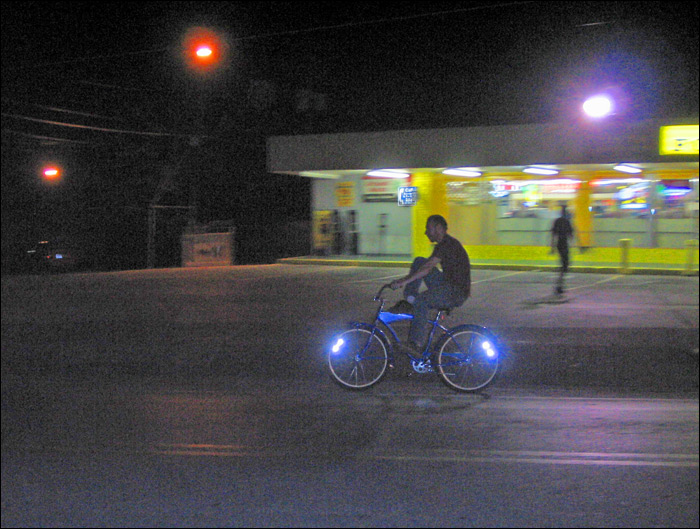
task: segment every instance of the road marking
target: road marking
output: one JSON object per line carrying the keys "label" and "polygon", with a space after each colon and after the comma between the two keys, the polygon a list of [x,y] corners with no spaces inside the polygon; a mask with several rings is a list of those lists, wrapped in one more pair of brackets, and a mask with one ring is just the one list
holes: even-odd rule
{"label": "road marking", "polygon": [[394,275],[377,278],[373,278],[360,280],[355,280],[346,282],[345,284],[351,284],[380,281],[388,279],[393,279],[398,278],[405,277],[406,274],[400,274],[398,275]]}
{"label": "road marking", "polygon": [[[511,451],[503,450],[467,450],[427,449],[418,451],[398,453],[362,453],[357,456],[361,459],[392,461],[478,463],[513,463],[604,466],[640,466],[694,468],[698,468],[698,454],[619,453],[542,451],[520,450]],[[280,450],[242,445],[190,444],[160,444],[148,450],[153,454],[192,457],[263,457],[267,458],[294,455],[306,456],[304,453],[291,453],[287,450]]]}
{"label": "road marking", "polygon": [[551,465],[627,466],[698,468],[698,454],[661,454],[627,453],[571,452],[531,451],[469,450],[464,451],[452,450],[424,450],[419,452],[398,454],[368,454],[364,456],[369,459],[401,461],[449,462],[468,463],[476,462],[497,463],[521,463]]}
{"label": "road marking", "polygon": [[173,444],[159,444],[149,450],[150,453],[161,455],[169,455],[195,457],[261,457],[273,455],[275,453],[266,454],[258,448],[244,445],[227,445],[205,444],[192,444],[177,443]]}
{"label": "road marking", "polygon": [[518,271],[490,278],[479,280],[477,281],[473,281],[472,284],[476,284],[485,282],[492,281],[512,276],[530,272],[533,272],[533,270],[526,270],[522,271]]}
{"label": "road marking", "polygon": [[590,284],[582,285],[577,287],[567,288],[567,291],[580,290],[578,289],[586,288],[590,288],[600,284],[614,280],[619,278],[623,276],[620,275],[616,275],[594,282]]}
{"label": "road marking", "polygon": [[[408,274],[400,274],[398,275],[394,275],[377,278],[374,278],[358,280],[349,281],[344,284],[351,284],[380,281],[388,279],[392,279],[405,277]],[[497,280],[503,278],[529,272],[532,272],[532,270],[525,271],[519,271],[506,274],[490,278],[480,280],[471,282],[474,284]]]}

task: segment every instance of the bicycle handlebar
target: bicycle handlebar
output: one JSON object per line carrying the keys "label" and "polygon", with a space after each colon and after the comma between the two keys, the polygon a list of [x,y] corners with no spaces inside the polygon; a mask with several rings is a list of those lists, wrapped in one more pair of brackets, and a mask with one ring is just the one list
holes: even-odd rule
{"label": "bicycle handlebar", "polygon": [[387,284],[383,285],[375,296],[374,299],[374,301],[380,301],[382,292],[387,288],[390,288],[391,284]]}

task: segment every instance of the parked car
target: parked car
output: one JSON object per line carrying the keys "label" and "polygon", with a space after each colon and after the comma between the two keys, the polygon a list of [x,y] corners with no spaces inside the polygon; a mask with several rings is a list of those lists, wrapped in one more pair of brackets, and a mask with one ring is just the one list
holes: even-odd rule
{"label": "parked car", "polygon": [[64,271],[70,271],[75,269],[78,265],[79,261],[77,253],[75,248],[65,242],[58,240],[43,240],[38,242],[35,246],[27,251],[28,260],[32,271],[39,272]]}

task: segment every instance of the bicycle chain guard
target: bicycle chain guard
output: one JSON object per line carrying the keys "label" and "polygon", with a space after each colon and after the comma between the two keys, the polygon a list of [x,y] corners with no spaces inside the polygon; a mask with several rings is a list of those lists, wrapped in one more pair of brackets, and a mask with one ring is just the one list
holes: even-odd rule
{"label": "bicycle chain guard", "polygon": [[411,363],[412,367],[416,372],[421,374],[433,372],[434,370],[431,364],[430,360],[425,361],[421,360],[412,360]]}

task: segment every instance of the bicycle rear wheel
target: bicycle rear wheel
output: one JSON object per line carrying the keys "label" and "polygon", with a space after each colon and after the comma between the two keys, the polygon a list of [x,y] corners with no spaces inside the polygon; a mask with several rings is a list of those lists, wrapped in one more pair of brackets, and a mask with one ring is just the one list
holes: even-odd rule
{"label": "bicycle rear wheel", "polygon": [[483,389],[493,381],[500,367],[501,354],[496,337],[486,329],[475,325],[464,325],[451,329],[441,341],[435,354],[435,361],[433,366],[442,380],[451,389],[462,392],[474,392]]}
{"label": "bicycle rear wheel", "polygon": [[369,325],[364,325],[348,329],[335,336],[331,343],[327,354],[329,370],[334,380],[345,388],[357,390],[369,388],[380,381],[386,374],[389,362],[388,346],[380,336],[376,328]]}

